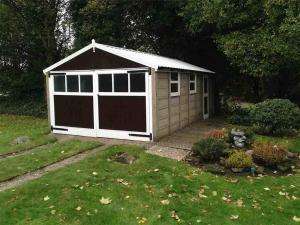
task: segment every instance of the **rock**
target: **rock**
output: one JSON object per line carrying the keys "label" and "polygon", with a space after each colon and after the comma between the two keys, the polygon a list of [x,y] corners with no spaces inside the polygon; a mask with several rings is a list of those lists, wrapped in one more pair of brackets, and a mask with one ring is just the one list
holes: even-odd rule
{"label": "rock", "polygon": [[255,169],[257,174],[263,174],[264,172],[264,167],[262,166],[256,166]]}
{"label": "rock", "polygon": [[239,173],[243,172],[244,169],[242,168],[231,168],[231,171],[235,173]]}
{"label": "rock", "polygon": [[287,153],[287,157],[290,158],[296,158],[297,157],[297,153],[293,153],[288,151]]}
{"label": "rock", "polygon": [[287,172],[291,170],[291,165],[289,164],[281,164],[283,165],[278,165],[277,167],[278,171],[282,172],[283,173]]}
{"label": "rock", "polygon": [[253,154],[253,150],[247,150],[245,153],[250,156],[254,155]]}
{"label": "rock", "polygon": [[220,158],[220,163],[219,161],[220,165],[225,166],[226,164],[226,159],[223,157]]}
{"label": "rock", "polygon": [[27,136],[20,136],[18,137],[12,141],[12,144],[17,145],[29,142],[30,140],[31,139]]}
{"label": "rock", "polygon": [[244,132],[235,130],[236,129],[232,129],[231,132],[232,137],[233,135],[233,142],[236,147],[240,148],[244,148],[246,140],[247,139]]}
{"label": "rock", "polygon": [[129,153],[124,152],[120,152],[122,153],[118,153],[115,157],[114,160],[121,163],[126,164],[132,164],[136,159],[136,157],[128,154]]}
{"label": "rock", "polygon": [[225,171],[223,167],[217,164],[208,164],[206,165],[205,166],[205,170],[214,174],[224,175],[225,173]]}

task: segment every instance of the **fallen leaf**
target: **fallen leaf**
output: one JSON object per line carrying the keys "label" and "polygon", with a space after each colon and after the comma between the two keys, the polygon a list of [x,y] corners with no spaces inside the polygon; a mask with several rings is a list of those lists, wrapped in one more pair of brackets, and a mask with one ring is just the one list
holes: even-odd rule
{"label": "fallen leaf", "polygon": [[99,200],[101,204],[105,205],[110,204],[112,200],[109,198],[105,198],[103,197]]}
{"label": "fallen leaf", "polygon": [[293,195],[292,198],[293,200],[297,200],[297,197]]}
{"label": "fallen leaf", "polygon": [[171,213],[171,217],[179,222],[180,220],[179,216],[177,215],[175,211],[172,211]]}
{"label": "fallen leaf", "polygon": [[201,198],[207,198],[207,196],[199,193],[198,196]]}
{"label": "fallen leaf", "polygon": [[129,199],[131,197],[128,195],[124,197],[126,198],[124,199]]}
{"label": "fallen leaf", "polygon": [[76,209],[78,211],[80,211],[82,209],[79,205]]}
{"label": "fallen leaf", "polygon": [[212,191],[212,195],[215,196],[217,196],[217,191]]}
{"label": "fallen leaf", "polygon": [[288,194],[285,192],[281,192],[280,190],[279,195],[284,196]]}
{"label": "fallen leaf", "polygon": [[91,173],[95,176],[99,174],[96,172]]}
{"label": "fallen leaf", "polygon": [[154,172],[159,172],[159,169],[154,169]]}
{"label": "fallen leaf", "polygon": [[128,184],[130,183],[125,180],[120,178],[119,179],[118,177],[117,182],[122,184],[126,186],[130,185]]}
{"label": "fallen leaf", "polygon": [[243,207],[243,200],[242,199],[238,199],[236,202],[236,205],[239,207]]}
{"label": "fallen leaf", "polygon": [[56,210],[51,210],[50,212],[53,216],[56,212]]}
{"label": "fallen leaf", "polygon": [[169,205],[170,201],[169,203],[169,200],[165,199],[167,200],[164,200],[160,201],[162,205]]}
{"label": "fallen leaf", "polygon": [[237,220],[239,217],[239,215],[231,215],[230,218],[232,220]]}
{"label": "fallen leaf", "polygon": [[45,202],[46,201],[47,201],[51,198],[48,196],[46,196],[43,198]]}
{"label": "fallen leaf", "polygon": [[300,217],[298,217],[294,216],[293,219],[295,222],[300,222]]}
{"label": "fallen leaf", "polygon": [[138,223],[141,224],[145,224],[147,221],[148,220],[144,217],[141,218],[137,217]]}
{"label": "fallen leaf", "polygon": [[270,191],[270,188],[266,187],[265,186],[264,190],[269,191]]}

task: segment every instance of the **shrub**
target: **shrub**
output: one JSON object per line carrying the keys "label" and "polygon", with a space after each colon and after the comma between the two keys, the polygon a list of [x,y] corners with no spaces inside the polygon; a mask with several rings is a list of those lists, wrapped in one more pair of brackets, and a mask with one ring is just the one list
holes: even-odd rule
{"label": "shrub", "polygon": [[254,105],[242,103],[236,98],[229,98],[225,101],[223,109],[225,112],[225,113],[229,115],[229,122],[233,124],[244,125],[250,125],[252,122],[252,116],[251,111]]}
{"label": "shrub", "polygon": [[244,151],[233,151],[225,161],[225,163],[226,167],[231,168],[247,168],[252,166],[253,164],[252,158],[249,154],[248,156]]}
{"label": "shrub", "polygon": [[267,100],[263,102],[256,104],[254,108],[251,113],[253,118],[254,127],[257,132],[263,134],[278,135],[289,134],[295,132],[295,128],[296,129],[300,128],[300,110],[298,106],[286,99],[274,99],[270,100]]}
{"label": "shrub", "polygon": [[192,150],[202,161],[216,161],[220,159],[220,157],[225,156],[227,152],[227,146],[226,142],[222,139],[218,139],[212,138],[211,137],[209,138],[203,139],[193,145]]}
{"label": "shrub", "polygon": [[227,137],[226,130],[224,129],[220,130],[216,129],[211,131],[210,131],[205,134],[205,137],[208,138],[224,139],[225,139],[226,135]]}
{"label": "shrub", "polygon": [[257,143],[254,145],[253,152],[253,156],[252,154],[253,159],[260,163],[270,166],[278,165],[278,164],[282,163],[287,160],[287,152],[284,148],[274,145],[269,142],[264,142],[266,143]]}

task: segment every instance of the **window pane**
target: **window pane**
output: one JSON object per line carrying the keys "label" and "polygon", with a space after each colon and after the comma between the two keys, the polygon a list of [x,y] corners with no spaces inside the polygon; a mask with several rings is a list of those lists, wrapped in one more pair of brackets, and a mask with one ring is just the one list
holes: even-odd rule
{"label": "window pane", "polygon": [[204,93],[208,93],[208,78],[204,78]]}
{"label": "window pane", "polygon": [[135,74],[130,74],[130,91],[133,92],[145,92],[145,74],[143,73],[133,73]]}
{"label": "window pane", "polygon": [[81,92],[92,92],[93,90],[93,77],[90,75],[81,75],[80,78],[80,86]]}
{"label": "window pane", "polygon": [[190,74],[190,81],[195,81],[195,75],[194,74]]}
{"label": "window pane", "polygon": [[77,92],[79,91],[78,76],[79,75],[68,75],[67,78],[67,91],[70,92]]}
{"label": "window pane", "polygon": [[178,84],[176,83],[171,83],[171,93],[177,93],[178,91]]}
{"label": "window pane", "polygon": [[207,114],[208,112],[208,98],[206,97],[204,97],[204,114]]}
{"label": "window pane", "polygon": [[54,91],[57,92],[65,92],[65,77],[64,75],[62,76],[54,76]]}
{"label": "window pane", "polygon": [[117,92],[128,92],[128,75],[126,74],[114,74],[114,91]]}
{"label": "window pane", "polygon": [[98,76],[99,86],[99,92],[112,92],[112,75],[110,74],[103,74]]}
{"label": "window pane", "polygon": [[176,72],[172,72],[171,75],[171,81],[178,81],[178,73]]}
{"label": "window pane", "polygon": [[195,83],[190,83],[190,91],[194,91],[195,89]]}

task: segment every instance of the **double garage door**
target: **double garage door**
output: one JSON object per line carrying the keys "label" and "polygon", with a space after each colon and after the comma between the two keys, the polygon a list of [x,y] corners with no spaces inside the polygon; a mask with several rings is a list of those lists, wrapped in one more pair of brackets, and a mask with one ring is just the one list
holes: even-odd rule
{"label": "double garage door", "polygon": [[151,101],[150,97],[151,85],[151,79],[147,72],[143,71],[130,71],[117,70],[113,71],[99,71],[81,72],[51,73],[49,81],[51,124],[54,133],[58,133],[98,137],[118,138],[122,139],[141,140],[151,140]]}

